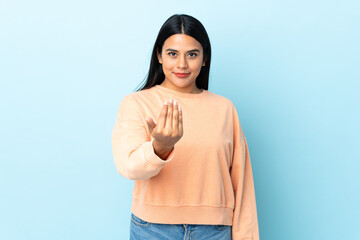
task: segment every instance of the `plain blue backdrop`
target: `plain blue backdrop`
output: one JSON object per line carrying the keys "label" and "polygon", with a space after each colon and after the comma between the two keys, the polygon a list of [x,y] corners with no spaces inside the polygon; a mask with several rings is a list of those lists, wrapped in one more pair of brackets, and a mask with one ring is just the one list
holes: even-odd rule
{"label": "plain blue backdrop", "polygon": [[148,70],[152,47],[160,27],[167,18],[176,13],[186,13],[198,18],[208,31],[213,51],[210,75],[209,91],[227,97],[235,104],[249,146],[255,184],[261,240],[360,239],[360,176],[359,149],[360,97],[359,48],[360,36],[360,4],[356,1],[309,0],[201,1],[164,1],[66,0],[50,1],[0,0],[0,220],[0,239],[6,240],[129,239],[129,232],[132,182],[118,174],[112,160],[111,135],[119,104],[123,96],[132,92],[143,80]]}

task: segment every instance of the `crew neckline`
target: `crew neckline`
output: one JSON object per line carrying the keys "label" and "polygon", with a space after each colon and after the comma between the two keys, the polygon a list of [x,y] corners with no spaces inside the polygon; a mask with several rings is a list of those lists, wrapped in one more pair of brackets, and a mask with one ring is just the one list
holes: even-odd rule
{"label": "crew neckline", "polygon": [[202,89],[203,91],[200,93],[187,93],[181,92],[165,87],[161,85],[157,84],[158,85],[152,86],[157,89],[163,93],[174,96],[181,97],[195,98],[199,98],[204,96],[208,94],[208,90]]}

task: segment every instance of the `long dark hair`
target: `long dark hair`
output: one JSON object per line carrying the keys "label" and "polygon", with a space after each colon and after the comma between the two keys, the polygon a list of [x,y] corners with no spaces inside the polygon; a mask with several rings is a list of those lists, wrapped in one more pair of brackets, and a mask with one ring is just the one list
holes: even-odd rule
{"label": "long dark hair", "polygon": [[211,58],[211,47],[209,38],[207,33],[204,27],[200,21],[193,17],[185,14],[174,14],[165,21],[159,32],[154,45],[152,53],[149,72],[148,73],[144,80],[146,79],[146,83],[135,91],[139,91],[150,88],[158,84],[160,84],[164,81],[165,77],[162,69],[162,65],[158,62],[157,53],[157,49],[161,55],[163,45],[166,39],[175,34],[185,34],[190,36],[194,38],[202,45],[204,54],[203,58],[205,61],[205,66],[202,66],[201,70],[199,74],[196,79],[196,84],[197,88],[202,89],[208,90],[209,75]]}

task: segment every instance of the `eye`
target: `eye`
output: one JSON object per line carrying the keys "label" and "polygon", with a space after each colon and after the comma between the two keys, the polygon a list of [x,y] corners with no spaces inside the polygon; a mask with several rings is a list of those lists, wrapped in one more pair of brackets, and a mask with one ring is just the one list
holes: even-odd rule
{"label": "eye", "polygon": [[168,55],[173,56],[177,55],[176,54],[175,52],[169,52]]}
{"label": "eye", "polygon": [[196,57],[198,55],[195,53],[189,53],[189,55],[193,56],[191,57]]}

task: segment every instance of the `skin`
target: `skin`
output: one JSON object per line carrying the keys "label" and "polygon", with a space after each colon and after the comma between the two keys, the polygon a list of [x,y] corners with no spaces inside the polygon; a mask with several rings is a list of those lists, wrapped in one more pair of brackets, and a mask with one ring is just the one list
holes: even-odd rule
{"label": "skin", "polygon": [[[197,40],[190,36],[185,34],[174,34],[167,39],[164,43],[161,55],[157,50],[157,55],[159,62],[162,66],[165,77],[164,81],[159,85],[184,93],[200,93],[203,91],[196,87],[195,81],[201,70],[201,66],[205,66],[205,61],[203,58],[203,50],[202,46]],[[150,132],[154,139],[153,143],[154,151],[161,159],[166,159],[174,147],[175,143],[179,141],[183,134],[183,121],[181,108],[176,101],[171,100],[166,100],[160,111],[160,115],[156,124],[151,117],[146,117],[146,121]],[[174,73],[189,73],[189,75],[184,78],[177,77]]]}
{"label": "skin", "polygon": [[[190,36],[185,34],[175,34],[166,39],[162,48],[162,53],[157,52],[159,62],[162,66],[165,77],[164,81],[160,85],[180,92],[189,93],[199,93],[203,90],[198,89],[195,83],[196,79],[200,72],[202,66],[205,66],[205,62],[203,59],[203,49],[201,44],[197,40]],[[190,73],[187,77],[183,78],[178,77],[173,73]],[[188,52],[194,49],[199,50]],[[170,49],[176,50],[174,51],[168,49]]]}

